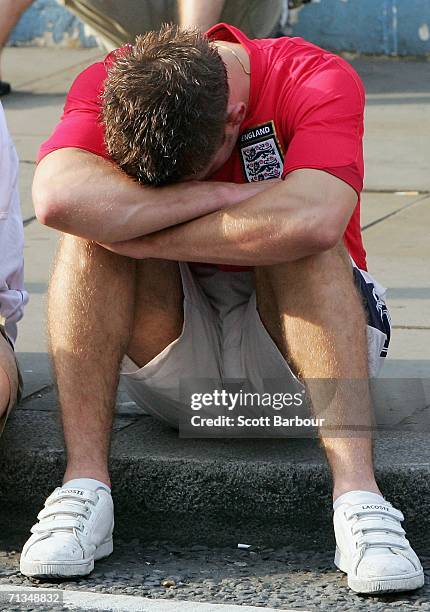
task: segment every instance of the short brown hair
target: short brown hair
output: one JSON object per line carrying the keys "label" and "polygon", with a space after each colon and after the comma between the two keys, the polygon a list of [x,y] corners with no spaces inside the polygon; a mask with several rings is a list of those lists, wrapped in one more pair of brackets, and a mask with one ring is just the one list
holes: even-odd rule
{"label": "short brown hair", "polygon": [[110,67],[104,89],[102,118],[105,128],[105,142],[110,156],[125,172],[142,183],[152,185],[166,185],[197,174],[207,167],[223,140],[225,123],[227,118],[228,88],[226,68],[218,52],[205,36],[197,30],[181,30],[176,26],[164,25],[160,31],[138,36],[135,43],[118,51],[115,60]]}

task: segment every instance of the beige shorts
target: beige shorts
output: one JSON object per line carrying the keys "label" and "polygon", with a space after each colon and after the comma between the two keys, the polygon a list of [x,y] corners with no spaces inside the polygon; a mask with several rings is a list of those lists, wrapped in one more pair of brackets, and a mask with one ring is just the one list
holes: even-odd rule
{"label": "beige shorts", "polygon": [[[59,0],[63,4],[84,22],[101,40],[109,51],[135,39],[136,35],[152,30],[158,30],[163,23],[170,22],[178,23],[178,0]],[[283,0],[227,0],[220,21],[236,26],[251,38],[263,38],[270,35],[279,22],[282,12]]]}
{"label": "beige shorts", "polygon": [[[183,398],[194,392],[195,379],[211,379],[217,388],[222,389],[223,381],[234,379],[245,380],[256,391],[263,392],[266,379],[276,380],[276,393],[288,393],[300,384],[263,325],[257,309],[254,276],[253,272],[225,272],[213,266],[191,266],[181,263],[180,268],[182,278],[184,298],[184,323],[181,335],[143,368],[138,368],[128,356],[124,358],[121,372],[123,385],[132,399],[147,412],[175,427],[184,408]],[[356,285],[360,288],[369,318],[368,339],[369,372],[372,377],[377,375],[386,355],[390,336],[390,323],[384,300],[385,290],[370,275],[355,268]],[[340,304],[339,318],[341,322],[344,315]]]}
{"label": "beige shorts", "polygon": [[8,417],[13,407],[19,402],[22,391],[22,379],[20,373],[18,364],[12,346],[7,338],[3,325],[0,325],[0,367],[6,374],[9,380],[11,391],[8,407],[6,411],[0,418],[0,435],[2,434]]}

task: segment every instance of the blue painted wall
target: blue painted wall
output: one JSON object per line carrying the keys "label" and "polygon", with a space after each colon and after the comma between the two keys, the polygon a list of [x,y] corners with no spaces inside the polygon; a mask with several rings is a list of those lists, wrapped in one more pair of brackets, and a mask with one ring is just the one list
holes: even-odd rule
{"label": "blue painted wall", "polygon": [[9,44],[18,45],[54,45],[87,47],[92,46],[96,46],[97,43],[94,37],[86,34],[85,29],[81,22],[55,0],[36,0],[24,14],[11,35]]}
{"label": "blue painted wall", "polygon": [[[302,36],[324,47],[337,50],[355,51],[363,53],[395,55],[430,55],[430,0],[318,0],[296,12],[294,16],[293,34]],[[69,46],[93,46],[97,43],[94,38],[86,34],[82,24],[54,0],[37,0],[23,17],[11,36],[11,44],[55,44]]]}
{"label": "blue painted wall", "polygon": [[430,0],[320,0],[311,5],[304,6],[297,14],[297,22],[293,27],[294,34],[304,37],[324,47],[341,50],[356,51],[363,53],[394,55],[430,55]]}

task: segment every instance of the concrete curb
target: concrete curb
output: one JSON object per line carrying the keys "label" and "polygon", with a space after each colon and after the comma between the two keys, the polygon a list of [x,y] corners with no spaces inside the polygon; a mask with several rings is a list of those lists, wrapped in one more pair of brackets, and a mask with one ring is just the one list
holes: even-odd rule
{"label": "concrete curb", "polygon": [[[146,541],[171,541],[179,543],[237,546],[238,541],[266,547],[297,542],[308,548],[333,546],[332,538],[330,477],[322,452],[316,440],[296,439],[280,440],[186,440],[178,438],[177,432],[164,426],[150,417],[122,414],[116,419],[111,456],[111,469],[116,510],[116,534],[125,540],[140,536]],[[47,410],[37,409],[36,399],[15,411],[5,432],[0,453],[0,493],[2,500],[0,513],[9,531],[25,537],[47,495],[60,484],[64,468],[63,444],[56,413],[51,411],[55,404],[55,397],[39,398]],[[430,499],[427,492],[430,475],[430,452],[427,433],[400,432],[381,435],[376,441],[376,467],[379,483],[388,500],[401,509],[407,518],[408,535],[419,538],[430,522]]]}

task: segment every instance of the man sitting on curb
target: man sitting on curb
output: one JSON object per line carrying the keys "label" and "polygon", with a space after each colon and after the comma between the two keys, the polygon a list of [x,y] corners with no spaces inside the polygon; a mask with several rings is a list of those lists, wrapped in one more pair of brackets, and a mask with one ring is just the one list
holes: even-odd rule
{"label": "man sitting on curb", "polygon": [[[178,391],[180,381],[191,378],[246,379],[256,389],[265,378],[277,379],[287,391],[297,380],[328,379],[336,381],[336,392],[329,409],[339,430],[359,423],[364,433],[371,425],[368,377],[376,375],[387,352],[390,329],[383,288],[368,274],[360,229],[359,197],[363,180],[362,150],[364,91],[359,78],[346,61],[298,38],[250,40],[237,29],[221,23],[204,35],[168,27],[139,39],[85,70],[72,85],[61,122],[41,150],[33,191],[38,220],[64,233],[52,278],[49,297],[49,330],[67,448],[67,466],[63,486],[50,495],[21,557],[21,571],[28,576],[72,576],[89,574],[96,560],[112,552],[113,506],[107,460],[120,370],[132,399],[157,417],[177,426],[183,408]],[[320,433],[332,472],[337,566],[348,574],[350,588],[363,593],[415,589],[423,585],[423,570],[401,527],[402,514],[383,498],[374,477],[371,437],[367,434],[345,435],[322,429]],[[318,413],[327,407],[323,388],[309,384],[312,407]]]}
{"label": "man sitting on curb", "polygon": [[14,344],[17,334],[17,323],[23,315],[23,309],[28,299],[23,283],[23,229],[18,188],[18,160],[16,152],[8,132],[2,105],[0,104],[0,259],[0,435],[2,434],[8,415],[19,399],[22,387],[22,383],[17,362],[14,353]]}

